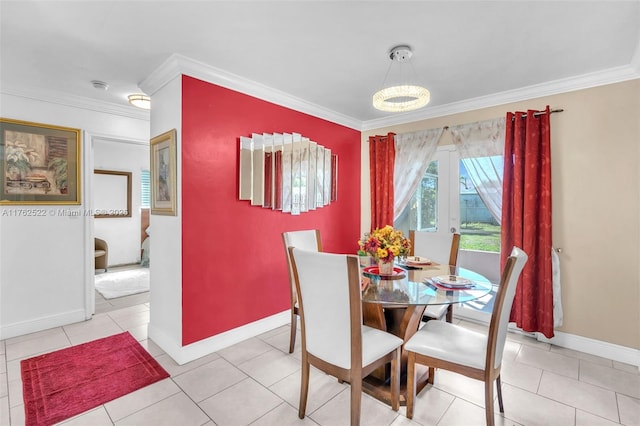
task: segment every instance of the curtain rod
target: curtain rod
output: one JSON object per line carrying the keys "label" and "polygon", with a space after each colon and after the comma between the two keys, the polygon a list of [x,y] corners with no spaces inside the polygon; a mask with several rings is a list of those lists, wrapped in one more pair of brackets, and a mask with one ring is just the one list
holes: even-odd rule
{"label": "curtain rod", "polygon": [[[557,113],[565,111],[562,109],[553,109],[548,113],[552,114],[553,113]],[[536,117],[540,115],[546,114],[546,111],[541,111],[533,113],[534,117]],[[521,118],[526,118],[528,114],[524,113],[521,116]],[[515,119],[515,115],[514,118],[512,119]]]}
{"label": "curtain rod", "polygon": [[[552,109],[551,111],[550,109],[550,114],[555,113],[563,112],[565,110],[563,109]],[[546,114],[546,111],[538,111],[540,112],[535,112],[533,115],[536,117],[540,115]],[[523,113],[521,116],[521,118],[526,118],[527,116],[528,115]],[[449,126],[443,126],[443,130],[448,130],[449,128]],[[515,119],[515,115],[514,118],[512,119]]]}
{"label": "curtain rod", "polygon": [[[554,109],[550,110],[550,114],[555,113],[563,112],[565,110],[560,108],[558,109]],[[546,114],[546,111],[539,111],[532,114],[536,117],[540,115]],[[450,126],[446,125],[444,127],[443,125],[443,130],[448,130]],[[521,118],[526,118],[527,116],[528,115],[523,113],[521,116]],[[515,116],[512,118],[515,119]]]}

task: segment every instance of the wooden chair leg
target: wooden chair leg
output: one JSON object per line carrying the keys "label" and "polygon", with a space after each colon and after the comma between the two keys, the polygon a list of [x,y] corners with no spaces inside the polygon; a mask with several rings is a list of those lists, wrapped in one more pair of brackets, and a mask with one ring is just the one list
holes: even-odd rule
{"label": "wooden chair leg", "polygon": [[303,420],[305,416],[308,393],[309,382],[310,366],[307,359],[306,353],[304,353],[302,361],[301,384],[300,398],[299,407],[299,418]]}
{"label": "wooden chair leg", "polygon": [[395,355],[391,363],[391,390],[392,408],[395,412],[399,410],[400,381],[401,368],[400,356],[401,358],[401,347],[398,347],[396,351]]}
{"label": "wooden chair leg", "polygon": [[429,370],[427,382],[428,383],[433,385],[434,384],[435,374],[435,370],[433,367],[429,367]]}
{"label": "wooden chair leg", "polygon": [[289,353],[293,353],[295,344],[296,337],[297,323],[297,316],[296,314],[292,309],[291,314],[291,323],[290,338]]}
{"label": "wooden chair leg", "polygon": [[498,375],[496,379],[497,392],[499,407],[500,413],[504,413],[503,401],[502,398],[501,379],[499,375]]}
{"label": "wooden chair leg", "polygon": [[408,352],[407,361],[407,377],[406,400],[406,414],[407,418],[412,419],[413,417],[414,404],[416,395],[416,388],[415,365],[415,352]]}
{"label": "wooden chair leg", "polygon": [[351,418],[350,422],[351,426],[359,426],[360,424],[361,407],[362,389],[362,377],[352,377],[351,384],[350,383],[351,389],[350,388],[351,396]]}
{"label": "wooden chair leg", "polygon": [[485,402],[486,422],[487,426],[494,426],[494,413],[493,390],[493,382],[489,380],[485,380]]}
{"label": "wooden chair leg", "polygon": [[451,323],[452,323],[453,317],[453,305],[449,304],[447,308],[446,315],[446,322]]}

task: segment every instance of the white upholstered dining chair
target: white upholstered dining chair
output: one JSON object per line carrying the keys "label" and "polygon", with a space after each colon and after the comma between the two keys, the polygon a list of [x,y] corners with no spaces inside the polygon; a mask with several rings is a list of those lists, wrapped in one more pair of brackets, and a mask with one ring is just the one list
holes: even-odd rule
{"label": "white upholstered dining chair", "polygon": [[[499,288],[497,292],[489,327],[488,334],[473,331],[463,327],[442,321],[429,321],[408,340],[404,347],[407,354],[407,417],[412,419],[416,394],[415,365],[417,363],[429,366],[430,370],[434,368],[440,368],[461,374],[471,378],[484,381],[486,424],[494,425],[493,383],[496,382],[498,400],[500,412],[504,413],[500,376],[502,359],[508,328],[509,318],[518,280],[528,257],[521,249],[514,247],[503,270]],[[433,384],[434,378],[431,374],[428,380]]]}
{"label": "white upholstered dining chair", "polygon": [[352,426],[360,424],[362,389],[362,379],[379,367],[391,363],[391,404],[394,411],[399,409],[401,339],[393,334],[363,325],[359,261],[357,256],[315,252],[302,250],[292,246],[289,250],[293,268],[298,298],[302,337],[302,371],[299,410],[299,416],[302,420],[305,415],[309,384],[310,367],[313,366],[350,384],[351,406],[350,422]]}
{"label": "white upholstered dining chair", "polygon": [[283,232],[282,235],[289,273],[290,291],[290,301],[291,323],[290,336],[289,353],[293,353],[295,344],[296,336],[298,312],[298,301],[293,273],[292,264],[288,247],[297,247],[301,249],[321,252],[322,250],[320,231],[316,230],[306,230]]}
{"label": "white upholstered dining chair", "polygon": [[[411,244],[411,256],[423,256],[435,262],[452,266],[457,266],[457,262],[459,250],[460,237],[460,233],[455,233],[444,235],[437,234],[433,232],[428,232],[409,230],[409,237]],[[425,310],[423,316],[423,320],[427,321],[433,319],[441,320],[445,317],[447,322],[452,322],[453,318],[453,304],[445,305],[428,305]]]}

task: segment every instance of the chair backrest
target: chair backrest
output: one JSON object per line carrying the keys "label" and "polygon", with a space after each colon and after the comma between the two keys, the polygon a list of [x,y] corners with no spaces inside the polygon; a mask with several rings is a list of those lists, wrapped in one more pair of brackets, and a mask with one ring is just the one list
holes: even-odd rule
{"label": "chair backrest", "polygon": [[322,248],[320,235],[320,231],[316,229],[317,230],[304,230],[283,232],[282,236],[288,265],[292,304],[295,304],[297,300],[295,283],[293,275],[292,263],[288,249],[290,247],[296,247],[305,250],[322,252]]}
{"label": "chair backrest", "polygon": [[418,256],[424,256],[440,264],[457,265],[459,249],[460,234],[458,233],[443,235],[432,232],[409,230],[409,238],[411,242],[411,255]]}
{"label": "chair backrest", "polygon": [[350,369],[355,362],[361,364],[362,343],[361,332],[362,322],[360,276],[358,260],[357,256],[308,251],[293,247],[289,249],[291,254],[295,280],[299,298],[299,314],[301,319],[302,345],[309,354],[345,369]]}
{"label": "chair backrest", "polygon": [[524,251],[517,247],[513,247],[511,254],[507,260],[502,275],[499,288],[494,302],[494,306],[490,323],[486,359],[488,368],[490,363],[493,358],[493,368],[498,368],[501,364],[508,328],[509,319],[518,281],[522,271],[528,259],[527,255]]}

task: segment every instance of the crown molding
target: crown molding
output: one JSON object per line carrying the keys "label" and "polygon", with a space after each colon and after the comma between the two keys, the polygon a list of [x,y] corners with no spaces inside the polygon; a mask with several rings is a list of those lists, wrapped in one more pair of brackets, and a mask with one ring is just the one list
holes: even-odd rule
{"label": "crown molding", "polygon": [[181,74],[181,68],[180,59],[182,56],[177,54],[173,54],[169,57],[148,76],[142,81],[139,84],[140,89],[149,96],[152,96],[163,87],[175,78]]}
{"label": "crown molding", "polygon": [[[184,74],[252,96],[360,131],[365,131],[434,118],[563,93],[631,80],[640,78],[640,42],[629,65],[557,80],[512,90],[406,113],[396,114],[377,119],[362,121],[328,109],[256,82],[174,53],[139,85],[145,93],[152,95],[174,78]],[[147,121],[150,121],[150,111],[117,104],[53,91],[34,90],[22,87],[1,87],[0,93],[13,96]]]}
{"label": "crown molding", "polygon": [[361,130],[365,131],[439,117],[526,100],[616,83],[640,78],[640,45],[634,56],[635,64],[612,68],[605,70],[557,80],[466,100],[425,109],[372,120],[364,121]]}
{"label": "crown molding", "polygon": [[144,80],[140,84],[140,88],[151,96],[170,81],[181,74],[186,75],[279,105],[357,130],[361,130],[362,121],[331,110],[286,93],[226,71],[178,54],[173,54]]}
{"label": "crown molding", "polygon": [[143,110],[126,105],[120,105],[112,102],[100,101],[93,99],[54,91],[40,90],[36,91],[32,89],[21,87],[14,87],[12,88],[2,87],[0,93],[11,96],[19,97],[39,101],[76,108],[88,110],[142,120],[146,121],[150,121],[150,112],[147,110]]}

